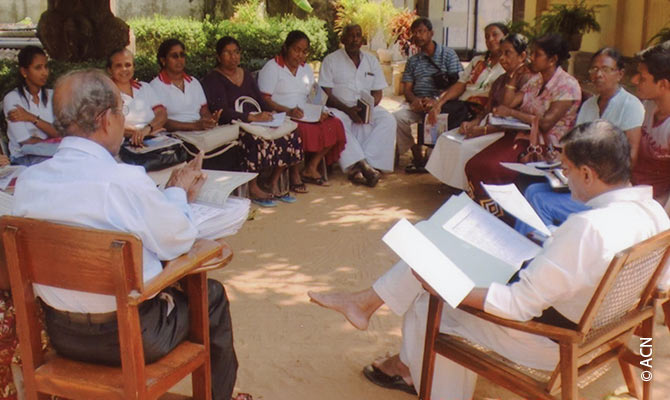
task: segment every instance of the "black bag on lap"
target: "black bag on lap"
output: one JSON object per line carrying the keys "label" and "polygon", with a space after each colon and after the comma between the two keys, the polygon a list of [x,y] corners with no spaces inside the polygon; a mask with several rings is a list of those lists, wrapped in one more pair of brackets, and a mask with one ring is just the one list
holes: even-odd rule
{"label": "black bag on lap", "polygon": [[120,147],[119,156],[124,163],[143,166],[147,172],[164,169],[169,167],[189,160],[191,158],[181,143],[164,148],[141,154],[134,153],[126,149],[124,145]]}
{"label": "black bag on lap", "polygon": [[441,109],[441,113],[446,113],[449,115],[448,120],[448,129],[450,130],[459,127],[463,122],[473,120],[482,109],[481,105],[471,102],[456,100],[451,100],[444,104]]}

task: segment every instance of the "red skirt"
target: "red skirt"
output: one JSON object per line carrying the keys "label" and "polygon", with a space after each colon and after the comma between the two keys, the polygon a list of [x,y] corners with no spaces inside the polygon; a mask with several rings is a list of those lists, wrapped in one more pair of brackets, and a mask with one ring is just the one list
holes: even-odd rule
{"label": "red skirt", "polygon": [[661,159],[653,157],[649,152],[642,142],[638,151],[638,157],[635,165],[632,171],[632,183],[636,185],[651,185],[653,188],[653,193],[654,197],[658,197],[670,192],[670,159],[665,158]]}
{"label": "red skirt", "polygon": [[519,139],[515,140],[517,132],[507,132],[504,136],[484,149],[469,160],[465,167],[465,171],[468,182],[468,186],[467,191],[471,198],[494,215],[503,216],[504,212],[489,196],[481,185],[482,183],[491,184],[507,184],[512,183],[516,180],[518,173],[502,166],[499,162],[518,162],[518,157],[528,146],[528,141],[524,139]]}
{"label": "red skirt", "polygon": [[326,163],[330,165],[338,160],[346,144],[346,138],[344,128],[342,123],[338,118],[330,117],[323,121],[316,123],[312,123],[298,122],[298,132],[302,140],[302,144],[304,152],[318,152],[327,147],[332,147],[325,157]]}

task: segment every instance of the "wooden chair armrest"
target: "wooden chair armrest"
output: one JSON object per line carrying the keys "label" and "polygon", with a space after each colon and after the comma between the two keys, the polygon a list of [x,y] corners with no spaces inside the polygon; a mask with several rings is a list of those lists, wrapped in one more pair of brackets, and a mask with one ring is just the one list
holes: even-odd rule
{"label": "wooden chair armrest", "polygon": [[534,321],[516,321],[503,318],[494,315],[468,306],[461,305],[459,308],[478,317],[496,324],[521,331],[530,333],[564,342],[577,342],[581,340],[583,335],[580,332],[543,323]]}
{"label": "wooden chair armrest", "polygon": [[158,275],[145,283],[143,292],[128,301],[132,304],[138,304],[156,295],[162,290],[185,276],[201,266],[205,262],[216,257],[224,257],[228,252],[228,259],[232,258],[232,252],[229,246],[225,245],[225,250],[223,245],[219,242],[205,239],[197,239],[189,251],[175,259],[169,261],[165,264],[162,272]]}
{"label": "wooden chair armrest", "polygon": [[654,298],[657,300],[666,300],[670,298],[670,288],[666,289],[663,289],[657,288],[654,293]]}
{"label": "wooden chair armrest", "polygon": [[192,274],[210,271],[223,268],[232,260],[233,253],[231,248],[223,238],[213,240],[218,243],[222,246],[222,250],[220,255],[206,261],[199,267],[195,269],[190,272]]}

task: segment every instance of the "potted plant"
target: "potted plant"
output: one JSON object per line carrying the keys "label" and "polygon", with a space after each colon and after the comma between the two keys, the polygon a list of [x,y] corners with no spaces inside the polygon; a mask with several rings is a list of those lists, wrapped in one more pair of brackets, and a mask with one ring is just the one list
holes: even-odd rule
{"label": "potted plant", "polygon": [[537,22],[540,32],[543,34],[555,32],[560,33],[565,37],[568,42],[570,51],[577,51],[581,46],[582,38],[584,34],[592,31],[599,32],[600,26],[596,19],[596,10],[604,6],[596,5],[590,6],[586,4],[586,0],[573,0],[572,4],[554,4],[549,11],[541,15]]}
{"label": "potted plant", "polygon": [[664,27],[658,32],[653,36],[651,37],[647,43],[647,46],[654,44],[660,44],[670,40],[670,27]]}

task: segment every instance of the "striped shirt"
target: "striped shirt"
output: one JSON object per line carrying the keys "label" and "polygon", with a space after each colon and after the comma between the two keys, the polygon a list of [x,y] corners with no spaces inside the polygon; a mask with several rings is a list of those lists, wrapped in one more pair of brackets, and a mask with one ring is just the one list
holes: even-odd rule
{"label": "striped shirt", "polygon": [[[436,97],[440,95],[441,90],[435,87],[432,75],[439,72],[428,59],[426,54],[422,51],[408,59],[402,78],[402,82],[413,82],[413,93],[419,97]],[[435,64],[442,70],[450,73],[457,74],[463,71],[460,61],[454,50],[433,42],[435,45],[435,50],[432,58]]]}

